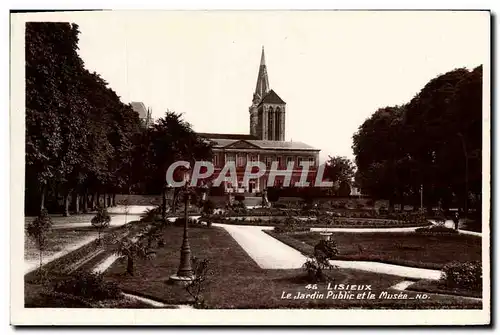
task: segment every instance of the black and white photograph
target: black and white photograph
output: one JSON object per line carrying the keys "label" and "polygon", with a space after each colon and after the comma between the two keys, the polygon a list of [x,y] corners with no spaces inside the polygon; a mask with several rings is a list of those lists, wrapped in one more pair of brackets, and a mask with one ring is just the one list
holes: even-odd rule
{"label": "black and white photograph", "polygon": [[10,12],[11,46],[11,323],[21,325],[487,325],[491,322],[490,249],[490,132],[491,13],[486,10],[359,11],[329,10],[221,11],[113,10],[78,11]]}

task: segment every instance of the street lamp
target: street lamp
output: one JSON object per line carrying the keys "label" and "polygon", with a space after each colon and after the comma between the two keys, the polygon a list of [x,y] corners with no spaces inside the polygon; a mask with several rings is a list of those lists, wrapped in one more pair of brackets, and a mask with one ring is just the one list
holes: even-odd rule
{"label": "street lamp", "polygon": [[186,284],[190,282],[194,279],[194,273],[192,268],[191,255],[191,251],[188,236],[188,210],[191,193],[191,190],[188,184],[189,184],[190,180],[188,171],[185,171],[184,174],[185,185],[184,186],[184,203],[185,207],[184,212],[184,224],[183,241],[181,246],[180,255],[180,264],[178,270],[176,274],[171,276],[170,278],[173,282],[186,283]]}

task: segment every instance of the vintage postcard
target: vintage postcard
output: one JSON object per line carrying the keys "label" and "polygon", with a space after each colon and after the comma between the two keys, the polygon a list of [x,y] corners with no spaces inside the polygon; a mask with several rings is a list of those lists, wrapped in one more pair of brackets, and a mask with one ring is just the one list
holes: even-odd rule
{"label": "vintage postcard", "polygon": [[110,11],[11,12],[11,324],[20,325],[487,325],[491,323],[490,278],[490,11]]}

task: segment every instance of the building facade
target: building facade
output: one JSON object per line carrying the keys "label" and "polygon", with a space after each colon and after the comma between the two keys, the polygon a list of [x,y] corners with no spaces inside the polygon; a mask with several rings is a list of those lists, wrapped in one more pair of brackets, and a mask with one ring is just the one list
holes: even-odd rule
{"label": "building facade", "polygon": [[[256,86],[249,112],[250,120],[250,134],[225,134],[199,133],[212,143],[214,152],[213,161],[216,176],[220,173],[226,162],[234,162],[239,180],[235,186],[234,180],[227,179],[223,184],[225,192],[246,193],[253,193],[260,192],[267,187],[270,173],[277,174],[273,186],[281,186],[285,184],[288,177],[283,174],[284,170],[291,171],[290,175],[291,185],[300,180],[302,173],[301,162],[306,161],[311,165],[306,180],[312,184],[315,180],[320,150],[301,142],[285,141],[285,129],[286,103],[275,91],[270,88],[265,59],[264,48],[261,57]],[[259,178],[250,181],[245,185],[243,176],[248,162],[258,162],[265,163],[266,173]],[[273,162],[277,162],[274,167]]]}

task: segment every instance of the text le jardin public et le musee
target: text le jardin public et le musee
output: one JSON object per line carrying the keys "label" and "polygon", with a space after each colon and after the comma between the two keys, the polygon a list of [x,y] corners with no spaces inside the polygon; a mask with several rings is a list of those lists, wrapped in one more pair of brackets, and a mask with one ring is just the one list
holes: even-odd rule
{"label": "text le jardin public et le musee", "polygon": [[288,300],[378,300],[409,300],[418,299],[422,300],[429,299],[430,295],[423,293],[410,294],[403,292],[396,292],[382,291],[372,292],[372,285],[366,284],[359,285],[349,284],[337,284],[327,283],[325,284],[308,284],[304,286],[304,291],[282,291],[281,295],[281,299]]}

